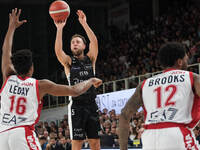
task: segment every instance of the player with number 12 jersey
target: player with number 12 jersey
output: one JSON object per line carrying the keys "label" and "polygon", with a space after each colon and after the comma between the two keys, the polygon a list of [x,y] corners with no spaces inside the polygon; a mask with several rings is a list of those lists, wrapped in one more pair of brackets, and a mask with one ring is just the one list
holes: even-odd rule
{"label": "player with number 12 jersey", "polygon": [[148,125],[155,123],[167,122],[180,123],[187,125],[189,127],[193,128],[195,124],[195,122],[197,123],[195,119],[197,116],[196,114],[198,107],[194,104],[198,101],[197,96],[194,95],[193,88],[193,76],[192,72],[185,71],[181,70],[177,70],[169,69],[171,70],[166,70],[161,74],[151,78],[147,79],[144,83],[142,87],[142,93],[146,93],[142,95],[144,103],[144,107],[146,111],[145,116],[145,124]]}

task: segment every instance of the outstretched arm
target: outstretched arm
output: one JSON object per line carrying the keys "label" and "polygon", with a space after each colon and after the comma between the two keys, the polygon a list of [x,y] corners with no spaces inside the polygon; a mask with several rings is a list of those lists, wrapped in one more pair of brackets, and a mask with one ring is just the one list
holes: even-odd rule
{"label": "outstretched arm", "polygon": [[40,80],[39,83],[40,99],[46,94],[48,94],[56,96],[78,96],[86,92],[92,85],[97,88],[98,87],[102,84],[102,80],[101,80],[97,78],[92,78],[88,80],[87,80],[72,86],[63,85],[54,83],[54,82],[47,80]]}
{"label": "outstretched arm", "polygon": [[129,131],[129,123],[132,116],[138,109],[142,104],[141,87],[141,83],[137,88],[134,94],[133,95],[128,101],[123,109],[122,109],[119,121],[119,138],[120,150],[127,150],[128,139]]}
{"label": "outstretched arm", "polygon": [[5,37],[2,50],[2,66],[3,82],[4,82],[7,77],[12,74],[15,74],[15,71],[11,61],[12,51],[13,38],[15,30],[24,23],[27,21],[25,20],[19,21],[19,17],[21,13],[21,9],[17,10],[17,8],[13,9],[12,8],[12,12],[9,15],[9,23],[8,30]]}
{"label": "outstretched arm", "polygon": [[89,52],[86,54],[89,56],[93,63],[93,65],[95,64],[98,54],[98,41],[96,37],[96,36],[87,23],[86,16],[82,10],[78,10],[77,13],[77,14],[79,18],[78,18],[80,23],[84,29],[90,41],[89,48]]}
{"label": "outstretched arm", "polygon": [[68,55],[67,56],[63,50],[63,40],[62,42],[63,38],[62,40],[63,33],[63,29],[66,23],[66,19],[65,21],[59,22],[54,22],[56,26],[57,30],[55,44],[55,51],[57,58],[61,64],[65,67],[67,65],[72,63],[70,63],[71,59]]}

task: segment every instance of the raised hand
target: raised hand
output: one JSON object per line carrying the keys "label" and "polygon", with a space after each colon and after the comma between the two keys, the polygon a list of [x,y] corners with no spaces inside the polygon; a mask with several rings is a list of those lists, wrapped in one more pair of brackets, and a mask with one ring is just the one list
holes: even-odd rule
{"label": "raised hand", "polygon": [[21,13],[21,9],[18,10],[16,7],[14,10],[13,8],[11,13],[9,13],[9,27],[16,29],[17,28],[23,24],[27,22],[27,20],[25,20],[19,21],[19,18]]}
{"label": "raised hand", "polygon": [[54,21],[54,23],[58,30],[59,29],[60,29],[64,27],[66,23],[67,19],[66,20],[60,21]]}
{"label": "raised hand", "polygon": [[77,13],[79,22],[81,23],[79,24],[83,24],[86,23],[87,19],[85,14],[82,10],[78,10]]}

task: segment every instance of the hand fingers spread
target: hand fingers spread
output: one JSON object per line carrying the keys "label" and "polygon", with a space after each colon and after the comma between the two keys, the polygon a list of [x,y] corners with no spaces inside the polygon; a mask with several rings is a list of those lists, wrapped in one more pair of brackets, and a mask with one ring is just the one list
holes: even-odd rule
{"label": "hand fingers spread", "polygon": [[17,8],[15,8],[14,13],[17,14]]}
{"label": "hand fingers spread", "polygon": [[28,20],[23,20],[20,22],[26,23],[27,21]]}
{"label": "hand fingers spread", "polygon": [[19,17],[21,13],[21,9],[20,8],[17,14],[18,18]]}
{"label": "hand fingers spread", "polygon": [[13,17],[14,13],[14,9],[12,9],[12,12],[11,14]]}

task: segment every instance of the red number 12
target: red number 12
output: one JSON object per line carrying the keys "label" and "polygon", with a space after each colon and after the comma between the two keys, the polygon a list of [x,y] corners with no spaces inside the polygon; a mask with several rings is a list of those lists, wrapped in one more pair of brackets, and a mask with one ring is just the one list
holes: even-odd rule
{"label": "red number 12", "polygon": [[[165,90],[166,92],[169,91],[170,87],[172,90],[172,91],[168,97],[165,103],[165,106],[174,105],[175,105],[175,101],[171,101],[171,100],[176,92],[177,88],[175,85],[170,85],[166,87]],[[161,108],[161,87],[159,87],[155,89],[154,92],[158,93],[157,94],[157,108]]]}

